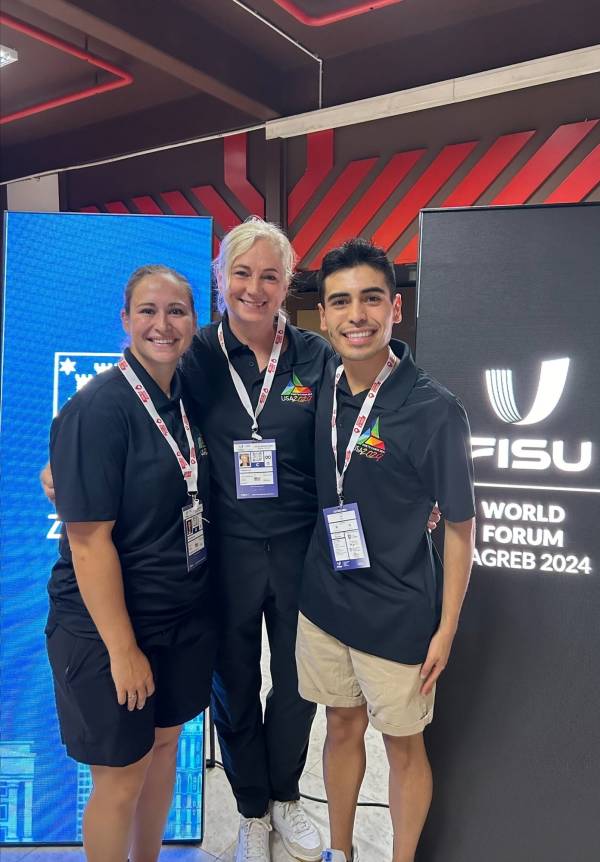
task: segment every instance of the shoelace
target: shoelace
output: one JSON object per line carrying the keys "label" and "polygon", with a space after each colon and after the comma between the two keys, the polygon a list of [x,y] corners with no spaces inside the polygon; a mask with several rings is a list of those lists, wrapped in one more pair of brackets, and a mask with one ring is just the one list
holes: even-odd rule
{"label": "shoelace", "polygon": [[244,823],[245,837],[245,862],[252,862],[252,860],[258,860],[258,862],[263,862],[265,855],[265,833],[268,841],[268,834],[271,830],[271,826],[263,820],[257,819],[251,819]]}
{"label": "shoelace", "polygon": [[309,835],[313,830],[312,824],[308,821],[300,803],[296,801],[292,801],[283,803],[283,814],[285,819],[289,820],[292,828],[297,836],[301,837]]}

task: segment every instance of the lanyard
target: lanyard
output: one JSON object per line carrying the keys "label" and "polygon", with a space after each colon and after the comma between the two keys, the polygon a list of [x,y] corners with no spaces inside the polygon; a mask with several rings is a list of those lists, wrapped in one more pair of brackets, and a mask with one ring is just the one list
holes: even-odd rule
{"label": "lanyard", "polygon": [[123,356],[117,365],[171,448],[177,459],[190,496],[194,499],[197,495],[198,466],[195,449],[189,423],[182,401],[179,402],[183,424],[190,451],[190,462],[188,463],[155,407],[150,396],[134,371]]}
{"label": "lanyard", "polygon": [[283,344],[286,324],[285,315],[279,310],[277,328],[270,357],[265,375],[256,410],[253,410],[247,391],[240,376],[230,361],[224,339],[222,322],[218,325],[218,333],[219,343],[228,363],[230,374],[239,398],[246,411],[252,420],[252,439],[263,440],[258,431],[258,418],[263,408],[271,389]]}
{"label": "lanyard", "polygon": [[396,367],[398,359],[390,347],[388,358],[373,383],[364,401],[356,421],[346,449],[344,463],[341,475],[338,469],[337,454],[337,444],[338,440],[337,427],[337,386],[344,371],[343,364],[337,367],[335,376],[333,392],[333,407],[331,423],[331,438],[336,474],[336,482],[339,505],[343,506],[343,486],[345,474],[348,468],[354,449],[371,411],[378,391]]}

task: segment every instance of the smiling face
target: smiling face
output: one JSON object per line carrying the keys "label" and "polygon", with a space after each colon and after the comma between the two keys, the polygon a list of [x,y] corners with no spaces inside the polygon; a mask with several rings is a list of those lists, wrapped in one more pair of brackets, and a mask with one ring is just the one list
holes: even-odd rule
{"label": "smiling face", "polygon": [[130,300],[129,312],[123,310],[121,314],[124,329],[130,336],[130,348],[132,353],[152,376],[158,375],[162,377],[170,369],[174,372],[178,359],[190,345],[196,326],[196,318],[191,306],[188,289],[173,276],[165,273],[156,273],[146,276],[138,282],[133,290]]}
{"label": "smiling face", "polygon": [[334,348],[345,361],[365,361],[381,355],[383,363],[387,354],[393,324],[401,322],[401,296],[397,293],[392,300],[385,275],[380,271],[366,264],[362,264],[354,267],[338,270],[325,278],[323,301],[319,306],[322,331],[327,332]]}
{"label": "smiling face", "polygon": [[243,328],[253,324],[271,327],[273,319],[279,310],[287,294],[288,284],[280,251],[270,240],[261,238],[255,241],[250,249],[233,260],[228,279],[224,276],[219,277],[219,286],[230,317],[230,323],[241,324]]}

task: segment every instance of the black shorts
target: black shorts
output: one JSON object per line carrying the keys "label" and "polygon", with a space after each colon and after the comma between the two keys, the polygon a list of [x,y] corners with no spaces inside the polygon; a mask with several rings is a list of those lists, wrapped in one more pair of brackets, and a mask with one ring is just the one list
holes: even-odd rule
{"label": "black shorts", "polygon": [[111,673],[108,653],[102,640],[79,637],[56,625],[47,630],[47,648],[54,679],[54,688],[62,741],[70,757],[85,764],[121,767],[135,763],[148,753],[154,744],[155,728],[173,727],[187,722],[202,712],[209,703],[216,639],[212,626],[189,634],[174,645],[140,647],[150,662],[156,691],[147,701],[143,709],[128,711],[126,705],[119,705]]}

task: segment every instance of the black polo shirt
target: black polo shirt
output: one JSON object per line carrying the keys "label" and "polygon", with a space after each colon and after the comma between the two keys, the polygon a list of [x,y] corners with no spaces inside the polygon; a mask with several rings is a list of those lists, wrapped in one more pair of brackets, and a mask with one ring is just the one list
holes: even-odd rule
{"label": "black polo shirt", "polygon": [[[59,518],[67,522],[115,521],[112,537],[120,559],[127,607],[138,639],[158,641],[193,610],[200,625],[204,613],[197,610],[209,606],[207,564],[187,571],[181,507],[189,501],[186,485],[174,454],[119,369],[115,366],[88,382],[63,408],[51,425],[50,456]],[[65,529],[59,544],[60,559],[54,566],[49,584],[50,606],[49,625],[57,623],[74,634],[92,638],[99,635],[78,590]],[[179,407],[181,385],[177,372],[169,399],[127,349],[124,354],[150,395],[155,406],[184,455],[190,454]],[[192,429],[199,465],[199,495],[207,512],[209,489],[208,452],[196,428]]]}
{"label": "black polo shirt", "polygon": [[[407,345],[397,341],[391,345],[401,362],[380,389],[345,476],[344,500],[358,503],[371,567],[337,573],[332,566],[324,518],[321,510],[305,562],[300,609],[312,622],[347,645],[370,654],[408,664],[420,664],[426,656],[429,643],[439,623],[441,570],[435,559],[426,525],[431,508],[437,500],[446,520],[458,522],[470,519],[475,514],[469,424],[462,404],[449,391],[415,365]],[[333,360],[327,368],[316,418],[316,471],[320,510],[337,505],[336,483],[331,438],[331,424],[334,372],[339,360]],[[348,441],[367,392],[352,395],[343,374],[338,387],[338,462],[340,471]]]}
{"label": "black polo shirt", "polygon": [[[234,466],[233,441],[251,439],[251,421],[236,392],[225,357],[218,341],[218,322],[200,329],[182,363],[186,391],[196,408],[196,417],[206,440],[211,462],[212,502],[212,524],[221,535],[264,539],[314,525],[317,508],[314,469],[314,422],[317,398],[324,369],[333,352],[329,344],[316,334],[288,325],[286,329],[287,348],[282,351],[269,396],[258,418],[259,432],[263,438],[275,438],[277,447],[278,497],[237,500]],[[234,336],[225,315],[223,322],[224,338],[231,363],[240,375],[255,410],[264,379],[253,352]]]}

